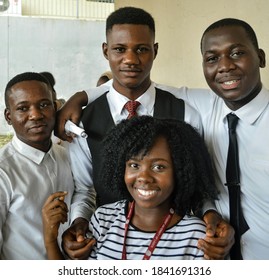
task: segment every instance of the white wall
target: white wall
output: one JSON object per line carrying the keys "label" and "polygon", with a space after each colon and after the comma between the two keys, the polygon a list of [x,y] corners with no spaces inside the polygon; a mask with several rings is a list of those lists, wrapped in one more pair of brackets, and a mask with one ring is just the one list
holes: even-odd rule
{"label": "white wall", "polygon": [[55,88],[59,96],[67,99],[76,91],[95,86],[97,80],[101,73],[108,69],[108,64],[103,56],[101,47],[102,43],[105,39],[105,21],[94,21],[66,20],[24,17],[12,17],[0,16],[0,36],[1,40],[0,55],[0,65],[1,69],[0,82],[0,134],[4,134],[12,131],[10,126],[7,125],[3,117],[4,109],[4,90],[7,83],[10,79],[21,72],[30,71],[40,72],[43,71],[50,71],[55,76],[56,82]]}

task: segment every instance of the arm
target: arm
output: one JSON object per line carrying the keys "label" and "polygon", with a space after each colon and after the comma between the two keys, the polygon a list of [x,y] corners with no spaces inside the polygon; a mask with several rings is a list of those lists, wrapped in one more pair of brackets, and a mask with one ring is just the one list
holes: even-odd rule
{"label": "arm", "polygon": [[106,91],[107,91],[112,83],[112,79],[106,83],[98,87],[92,88],[88,90],[82,91],[76,93],[68,99],[61,109],[57,113],[55,128],[55,135],[61,139],[72,143],[73,137],[65,134],[64,126],[66,121],[69,120],[73,121],[77,125],[79,121],[82,113],[82,108],[92,102],[100,96]]}
{"label": "arm", "polygon": [[72,142],[72,136],[66,135],[64,128],[66,120],[70,120],[74,122],[74,123],[78,124],[82,112],[82,108],[87,105],[88,99],[87,95],[85,91],[81,91],[76,93],[68,99],[61,109],[58,110],[56,119],[55,128],[54,132],[56,136],[63,140],[70,142]]}
{"label": "arm", "polygon": [[205,259],[224,259],[228,255],[231,248],[234,243],[234,230],[231,225],[229,225],[215,210],[211,210],[206,212],[203,218],[207,226],[205,239],[200,239],[198,242],[198,248],[204,251],[204,255]]}
{"label": "arm", "polygon": [[73,192],[71,207],[71,213],[70,217],[72,224],[70,228],[65,231],[62,237],[62,247],[66,254],[72,259],[83,259],[87,258],[91,250],[93,244],[86,236],[88,229],[89,221],[91,216],[95,210],[96,206],[95,204],[96,196],[92,180],[92,160],[89,148],[86,139],[77,136],[71,144],[68,144],[67,149],[69,157],[75,185],[74,194]]}
{"label": "arm", "polygon": [[73,176],[75,186],[71,204],[70,213],[70,219],[72,224],[76,218],[84,218],[88,222],[90,219],[96,208],[96,195],[92,180],[93,174],[92,163],[92,159],[86,138],[78,137],[73,140],[73,143],[69,144],[66,146]]}
{"label": "arm", "polygon": [[8,212],[9,210],[12,197],[12,193],[11,192],[12,188],[10,184],[11,182],[8,177],[7,174],[0,169],[0,251],[2,251],[3,241],[3,230],[5,223],[6,220],[8,216]]}
{"label": "arm", "polygon": [[64,201],[65,196],[68,192],[56,192],[48,197],[42,209],[43,234],[44,238],[44,242],[48,257],[49,260],[65,259],[58,245],[57,236],[58,238],[58,231],[60,224],[67,222],[67,217],[68,209],[66,204]]}
{"label": "arm", "polygon": [[199,112],[201,116],[208,113],[208,108],[212,107],[212,103],[214,100],[215,95],[212,96],[212,92],[208,89],[200,88],[177,87],[173,87],[160,84],[156,84],[156,88],[157,87],[161,89],[169,91],[172,94],[177,98],[181,98],[182,99]]}

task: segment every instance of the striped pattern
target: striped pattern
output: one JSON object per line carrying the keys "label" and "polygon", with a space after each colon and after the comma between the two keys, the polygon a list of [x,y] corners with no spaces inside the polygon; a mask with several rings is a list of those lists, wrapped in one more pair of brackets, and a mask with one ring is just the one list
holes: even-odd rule
{"label": "striped pattern", "polygon": [[[126,211],[127,205],[126,201],[120,201],[115,203],[105,205],[97,209],[90,222],[90,229],[97,241],[96,245],[91,254],[90,258],[103,260],[110,259],[121,259],[122,253],[124,234],[124,227],[126,219]],[[197,242],[199,238],[204,238],[205,234],[205,223],[198,218],[193,216],[184,216],[184,218],[178,223],[164,232],[152,255],[151,260],[165,259],[169,260],[196,259],[203,259],[203,252],[197,248]],[[145,232],[136,228],[130,223],[126,244],[127,254],[127,259],[132,260],[141,260],[149,245],[155,233],[156,232]]]}

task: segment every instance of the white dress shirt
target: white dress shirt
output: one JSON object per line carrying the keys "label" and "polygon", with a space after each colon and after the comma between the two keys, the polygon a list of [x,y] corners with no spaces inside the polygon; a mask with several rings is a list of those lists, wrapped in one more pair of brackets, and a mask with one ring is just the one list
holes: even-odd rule
{"label": "white dress shirt", "polygon": [[[30,260],[34,260],[47,259],[43,238],[42,213],[42,207],[49,195],[57,191],[67,191],[68,193],[65,199],[68,207],[70,206],[71,198],[74,188],[71,170],[65,149],[59,145],[52,145],[51,149],[46,153],[36,149],[22,142],[15,136],[14,136],[11,142],[0,149],[0,259],[17,260],[21,259]],[[69,226],[68,222],[60,226],[59,235],[59,245],[63,231]]]}
{"label": "white dress shirt", "polygon": [[[67,147],[74,179],[75,183],[75,192],[72,200],[71,213],[71,221],[79,217],[82,217],[89,220],[95,209],[94,206],[95,200],[93,183],[92,178],[92,159],[86,138],[76,137]],[[96,88],[89,90],[90,94],[98,96],[108,91],[107,98],[111,114],[115,124],[118,124],[121,120],[126,119],[128,115],[128,111],[122,107],[129,99],[116,91],[113,87],[110,81],[109,82]],[[137,110],[137,115],[148,115],[152,116],[154,111],[154,106],[156,94],[155,83],[152,83],[148,90],[136,100],[141,103]],[[185,121],[189,123],[194,127],[202,134],[202,126],[199,114],[193,108],[186,104],[185,107]],[[83,127],[82,122],[79,126]]]}

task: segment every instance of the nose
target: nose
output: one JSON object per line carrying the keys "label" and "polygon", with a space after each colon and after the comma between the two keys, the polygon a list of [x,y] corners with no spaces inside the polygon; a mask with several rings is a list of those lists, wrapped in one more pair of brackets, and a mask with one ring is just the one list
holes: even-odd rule
{"label": "nose", "polygon": [[124,59],[123,62],[128,65],[132,65],[139,64],[139,58],[137,52],[133,50],[127,50],[124,55]]}
{"label": "nose", "polygon": [[151,170],[146,169],[142,169],[144,170],[141,170],[137,176],[137,181],[141,183],[151,183],[155,180],[154,179],[151,173]]}
{"label": "nose", "polygon": [[218,71],[221,72],[229,72],[231,70],[235,69],[236,67],[232,59],[232,58],[225,56],[223,57],[221,57],[218,63]]}
{"label": "nose", "polygon": [[29,120],[36,120],[41,119],[43,118],[43,114],[40,108],[39,108],[35,106],[34,106],[30,108],[29,113]]}

